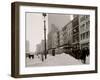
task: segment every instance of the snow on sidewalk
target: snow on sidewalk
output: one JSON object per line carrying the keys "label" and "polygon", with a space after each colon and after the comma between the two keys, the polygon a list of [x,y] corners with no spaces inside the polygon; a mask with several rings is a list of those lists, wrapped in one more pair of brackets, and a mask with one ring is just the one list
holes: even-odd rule
{"label": "snow on sidewalk", "polygon": [[40,58],[37,57],[39,56],[34,56],[34,59],[32,59],[26,58],[26,66],[37,66],[41,64],[42,64],[42,62]]}
{"label": "snow on sidewalk", "polygon": [[59,65],[71,65],[82,64],[80,60],[78,60],[67,54],[63,53],[58,55],[52,56],[48,56],[48,58],[45,62],[45,65],[51,66],[54,65],[52,66],[56,65],[54,66]]}
{"label": "snow on sidewalk", "polygon": [[47,59],[42,62],[41,59],[40,59],[37,57],[36,57],[33,59],[29,59],[25,60],[27,61],[27,66],[56,66],[60,65],[58,66],[63,65],[61,66],[68,65],[73,65],[82,64],[82,62],[81,61],[76,59],[69,55],[64,53],[60,54],[58,54],[54,56],[51,55],[47,55]]}

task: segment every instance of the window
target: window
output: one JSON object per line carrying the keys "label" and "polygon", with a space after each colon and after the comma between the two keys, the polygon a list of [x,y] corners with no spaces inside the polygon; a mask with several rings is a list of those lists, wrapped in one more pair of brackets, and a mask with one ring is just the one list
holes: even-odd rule
{"label": "window", "polygon": [[85,16],[82,16],[80,19],[81,22],[85,20]]}
{"label": "window", "polygon": [[86,38],[88,38],[88,32],[86,32]]}
{"label": "window", "polygon": [[80,28],[81,28],[81,31],[84,31],[85,29],[85,24],[82,24]]}
{"label": "window", "polygon": [[90,21],[86,22],[86,29],[89,29],[90,25]]}
{"label": "window", "polygon": [[83,39],[85,39],[85,33],[83,33]]}
{"label": "window", "polygon": [[72,23],[72,26],[75,27],[78,25],[79,25],[78,17],[74,18],[74,19]]}
{"label": "window", "polygon": [[86,15],[86,18],[89,18],[89,15]]}
{"label": "window", "polygon": [[90,31],[86,32],[86,38],[89,38],[89,32]]}
{"label": "window", "polygon": [[73,42],[78,42],[79,41],[79,37],[78,36],[74,36],[73,38]]}
{"label": "window", "polygon": [[81,33],[81,41],[83,39],[83,35]]}

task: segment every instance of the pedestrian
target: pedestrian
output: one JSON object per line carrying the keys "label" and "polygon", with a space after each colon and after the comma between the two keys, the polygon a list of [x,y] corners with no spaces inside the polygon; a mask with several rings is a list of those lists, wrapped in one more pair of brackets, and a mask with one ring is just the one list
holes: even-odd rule
{"label": "pedestrian", "polygon": [[77,59],[81,58],[80,57],[80,54],[81,52],[79,48],[77,50]]}
{"label": "pedestrian", "polygon": [[81,58],[80,56],[82,63],[86,64],[84,63],[86,63],[86,55],[87,53],[86,48],[83,48],[81,52]]}
{"label": "pedestrian", "polygon": [[41,57],[42,63],[44,60],[43,51],[42,53],[41,51]]}
{"label": "pedestrian", "polygon": [[87,56],[89,56],[89,48],[88,47],[86,48],[87,52]]}

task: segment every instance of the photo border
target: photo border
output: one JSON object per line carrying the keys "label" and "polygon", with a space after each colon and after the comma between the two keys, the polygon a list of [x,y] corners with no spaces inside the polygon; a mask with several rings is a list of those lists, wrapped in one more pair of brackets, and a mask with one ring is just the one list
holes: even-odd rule
{"label": "photo border", "polygon": [[[52,76],[61,75],[65,75],[80,74],[92,73],[96,73],[98,72],[97,65],[98,62],[97,59],[98,61],[97,56],[97,50],[98,50],[97,46],[98,42],[97,43],[98,38],[97,35],[98,37],[97,30],[97,23],[98,25],[97,18],[97,7],[95,6],[87,6],[75,5],[71,5],[55,4],[39,3],[23,2],[13,2],[11,5],[11,76],[17,78],[29,77],[33,77],[48,76]],[[19,37],[20,33],[19,26],[20,22],[19,17],[20,17],[19,12],[20,6],[35,6],[44,7],[48,7],[63,8],[82,9],[86,9],[95,10],[95,70],[83,71],[67,72],[61,72],[57,73],[59,72],[54,73],[50,73],[34,74],[22,74],[24,75],[19,74],[20,67],[18,66],[20,66],[19,63],[20,62],[19,57],[20,57],[19,54],[20,49],[19,47],[20,43],[19,45],[20,41]]]}

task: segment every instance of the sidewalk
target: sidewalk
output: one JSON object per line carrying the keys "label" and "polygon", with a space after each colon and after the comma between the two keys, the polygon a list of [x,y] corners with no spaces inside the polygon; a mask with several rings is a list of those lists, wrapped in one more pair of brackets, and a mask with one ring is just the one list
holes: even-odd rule
{"label": "sidewalk", "polygon": [[[28,66],[32,67],[35,66],[56,66],[60,65],[58,66],[63,65],[61,66],[70,65],[81,65],[82,64],[81,60],[78,60],[67,54],[63,53],[58,55],[53,56],[51,55],[47,55],[47,59],[42,62],[42,61],[39,57],[38,59],[38,55],[37,57],[36,55],[34,59],[30,59],[28,58],[26,59],[27,65]],[[89,59],[89,58],[88,57],[88,59]],[[88,62],[87,61],[87,63],[88,63]]]}

